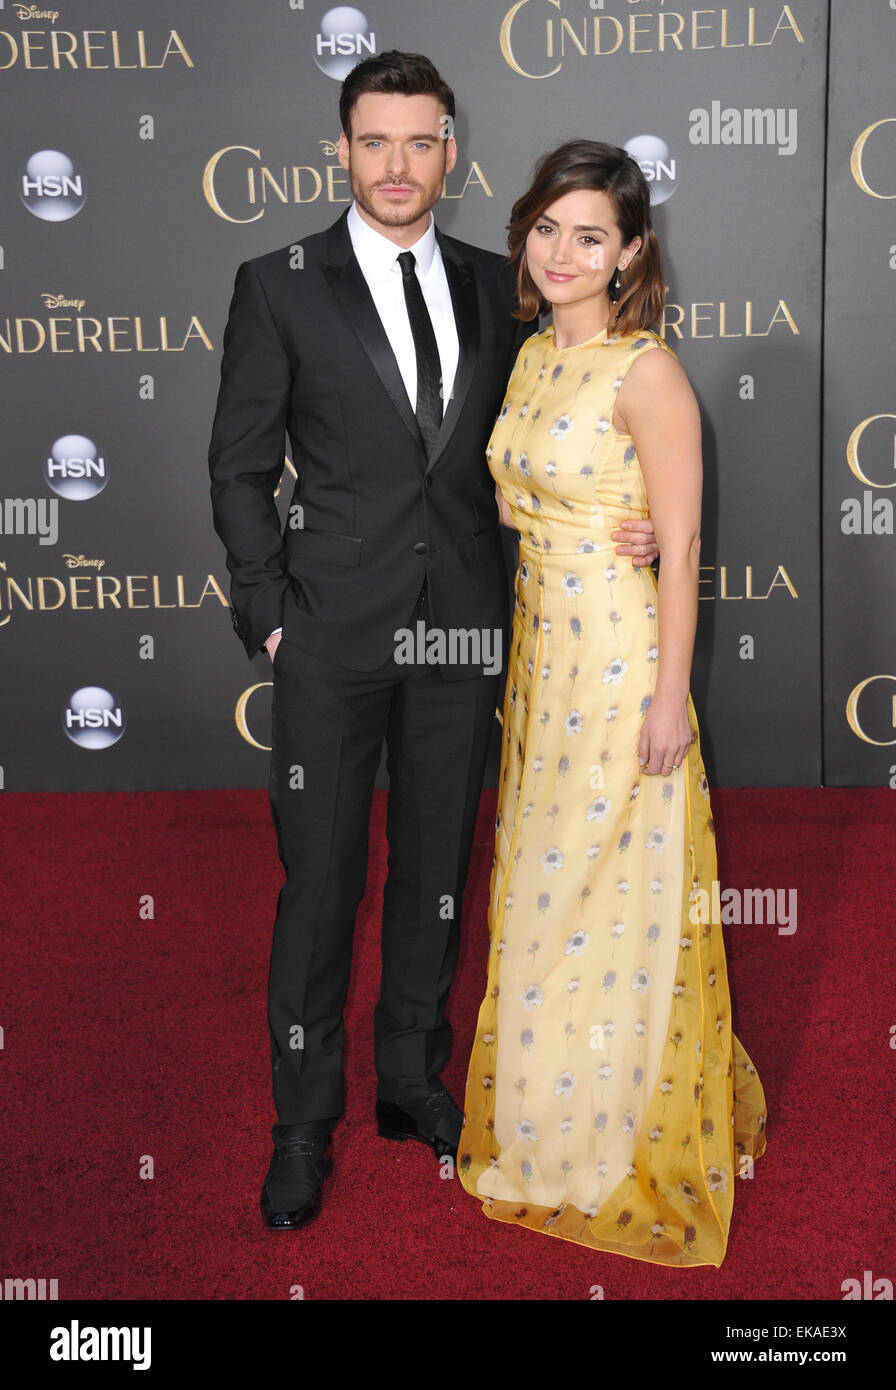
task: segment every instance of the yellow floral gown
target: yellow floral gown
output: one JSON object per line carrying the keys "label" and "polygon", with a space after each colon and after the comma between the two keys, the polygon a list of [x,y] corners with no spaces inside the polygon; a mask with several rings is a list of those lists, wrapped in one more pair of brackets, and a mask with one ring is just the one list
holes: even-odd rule
{"label": "yellow floral gown", "polygon": [[653,332],[608,337],[606,329],[585,343],[558,350],[551,328],[528,338],[519,355],[486,453],[521,537],[503,719],[503,742],[489,921],[491,945],[487,981],[469,1069],[458,1165],[461,1182],[489,1217],[601,1249],[667,1265],[722,1264],[736,1183],[765,1149],[765,1099],[756,1070],[733,1034],[721,925],[706,922],[695,893],[710,890],[717,871],[709,797],[692,700],[687,709],[695,736],[685,763],[668,777],[641,773],[636,746],[657,673],[657,587],[653,571],[616,555],[611,533],[623,519],[649,516],[646,488],[632,439],[611,424],[615,397],[628,369],[643,352],[671,349]]}

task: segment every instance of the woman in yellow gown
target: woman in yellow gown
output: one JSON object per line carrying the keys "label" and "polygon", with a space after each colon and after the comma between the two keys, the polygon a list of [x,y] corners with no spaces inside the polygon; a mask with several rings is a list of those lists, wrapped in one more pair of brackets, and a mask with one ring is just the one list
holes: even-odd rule
{"label": "woman in yellow gown", "polygon": [[[699,410],[679,360],[648,324],[659,321],[664,299],[662,267],[643,173],[623,149],[576,140],[546,156],[513,212],[508,241],[520,288],[520,318],[553,308],[553,326],[528,338],[519,355],[487,450],[503,520],[520,532],[520,559],[508,667],[491,899],[488,979],[469,1068],[458,1168],[461,1181],[490,1217],[596,1248],[669,1265],[719,1265],[724,1259],[735,1185],[765,1148],[765,1101],[758,1075],[733,1032],[721,926],[704,911],[717,871],[712,817],[689,681],[696,621],[701,482]],[[611,534],[623,519],[651,515],[660,548],[660,577],[617,561]]]}

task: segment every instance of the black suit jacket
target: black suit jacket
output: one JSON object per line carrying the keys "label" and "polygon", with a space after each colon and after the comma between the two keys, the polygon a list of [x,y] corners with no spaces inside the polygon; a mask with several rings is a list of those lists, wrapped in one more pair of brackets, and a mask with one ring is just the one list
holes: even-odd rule
{"label": "black suit jacket", "polygon": [[[285,639],[331,662],[356,670],[373,670],[389,659],[397,629],[405,626],[426,576],[431,626],[445,629],[504,628],[507,620],[507,587],[494,487],[484,452],[519,347],[537,326],[513,319],[514,285],[507,259],[437,232],[459,333],[459,358],[454,386],[432,457],[428,460],[394,354],[352,248],[345,212],[333,226],[294,245],[240,264],[224,336],[220,385],[209,453],[214,525],[226,547],[234,627],[252,657],[275,627],[283,626]],[[297,478],[283,535],[273,495],[283,470],[285,432],[289,435]],[[479,668],[445,666],[448,679],[477,675]]]}

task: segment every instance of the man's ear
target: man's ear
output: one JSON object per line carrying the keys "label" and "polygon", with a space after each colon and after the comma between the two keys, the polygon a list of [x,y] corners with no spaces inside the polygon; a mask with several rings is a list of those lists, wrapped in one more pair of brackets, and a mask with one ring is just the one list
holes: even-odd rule
{"label": "man's ear", "polygon": [[458,153],[456,139],[452,136],[445,141],[446,149],[446,161],[445,170],[446,176],[455,167]]}
{"label": "man's ear", "polygon": [[343,169],[348,171],[350,163],[350,148],[348,139],[343,131],[341,130],[337,146],[337,152],[339,161]]}

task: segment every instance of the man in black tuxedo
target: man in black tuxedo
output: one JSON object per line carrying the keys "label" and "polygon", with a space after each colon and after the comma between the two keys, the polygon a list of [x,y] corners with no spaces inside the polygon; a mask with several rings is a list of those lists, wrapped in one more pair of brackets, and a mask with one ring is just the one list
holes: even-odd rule
{"label": "man in black tuxedo", "polygon": [[[275,1107],[274,1152],[261,1194],[263,1217],[271,1229],[297,1229],[316,1215],[330,1158],[330,1133],[344,1111],[343,1020],[356,911],[365,889],[369,813],[382,742],[387,744],[389,866],[383,905],[381,991],[374,1018],[379,1135],[426,1142],[440,1156],[456,1154],[463,1115],[438,1078],[449,1054],[448,993],[458,953],[462,898],[500,677],[491,656],[507,625],[507,585],[495,495],[484,452],[517,351],[536,326],[512,317],[516,289],[506,260],[438,232],[431,213],[456,158],[453,95],[427,58],[392,51],[360,62],[342,85],[339,159],[351,176],[354,204],[326,231],[240,265],[230,308],[209,457],[215,527],[227,549],[233,623],[250,657],[266,648],[273,662],[271,803],[286,880],[280,893],[271,956],[268,1003]],[[438,661],[403,659],[398,635],[421,624],[446,640]],[[273,495],[281,476],[286,432],[298,478],[282,536]],[[651,543],[619,547],[622,553],[649,557]]]}

